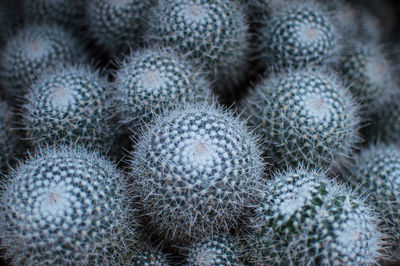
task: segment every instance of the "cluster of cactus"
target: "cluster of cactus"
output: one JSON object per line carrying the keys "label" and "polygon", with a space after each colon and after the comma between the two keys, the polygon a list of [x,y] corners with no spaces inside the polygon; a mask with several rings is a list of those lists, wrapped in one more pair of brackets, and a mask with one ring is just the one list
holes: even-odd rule
{"label": "cluster of cactus", "polygon": [[[398,31],[393,11],[384,4],[395,0],[121,0],[1,0],[0,6],[0,170],[4,180],[0,181],[0,264],[25,265],[367,265],[400,261],[399,251],[398,174],[400,130],[399,122],[400,101],[395,54],[400,54],[395,35]],[[341,184],[345,179],[352,189]]]}

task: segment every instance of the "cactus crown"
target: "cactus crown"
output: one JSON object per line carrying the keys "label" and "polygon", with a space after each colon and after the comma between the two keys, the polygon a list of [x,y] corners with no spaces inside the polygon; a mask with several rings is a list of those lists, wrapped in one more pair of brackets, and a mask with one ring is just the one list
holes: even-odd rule
{"label": "cactus crown", "polygon": [[262,175],[263,165],[257,145],[257,140],[247,129],[243,123],[229,113],[210,105],[203,104],[199,106],[189,105],[178,108],[160,116],[142,134],[132,154],[130,174],[133,178],[134,188],[141,197],[141,201],[146,212],[151,214],[151,221],[162,233],[167,235],[171,238],[183,239],[207,235],[220,231],[227,232],[228,228],[233,227],[237,219],[244,209],[257,195],[257,187]]}
{"label": "cactus crown", "polygon": [[201,102],[208,98],[210,93],[210,86],[199,71],[198,71],[188,62],[179,57],[175,52],[169,49],[156,49],[152,48],[137,52],[127,58],[121,65],[120,69],[117,71],[115,85],[119,91],[116,94],[117,100],[121,102],[120,112],[123,119],[123,123],[128,125],[133,128],[137,128],[150,121],[155,114],[159,114],[167,109],[179,104]]}
{"label": "cactus crown", "polygon": [[103,150],[107,150],[109,146],[101,144],[107,144],[113,134],[112,129],[110,104],[111,94],[108,83],[101,77],[99,73],[87,66],[68,66],[70,67],[60,68],[44,75],[36,82],[32,88],[30,93],[26,95],[27,102],[23,105],[26,111],[23,115],[25,127],[28,133],[28,137],[35,145],[59,143],[83,143],[88,146],[97,148]]}
{"label": "cactus crown", "polygon": [[274,77],[263,80],[255,89],[250,96],[243,100],[242,105],[244,116],[249,117],[248,124],[259,130],[265,138],[264,147],[265,153],[281,166],[285,164],[296,165],[301,162],[310,166],[325,167],[336,166],[339,161],[348,156],[353,145],[357,140],[357,131],[359,120],[357,113],[357,107],[347,89],[336,77],[319,70],[297,70],[279,74]]}
{"label": "cactus crown", "polygon": [[59,65],[80,63],[85,61],[87,57],[83,47],[73,36],[71,33],[56,25],[47,25],[41,24],[26,27],[20,31],[8,41],[2,52],[0,61],[1,69],[0,73],[2,81],[7,89],[11,91],[14,95],[19,96],[27,92],[32,83],[41,75],[49,69],[55,68]]}
{"label": "cactus crown", "polygon": [[127,247],[134,243],[135,235],[127,201],[128,196],[124,180],[121,174],[112,163],[94,153],[89,153],[83,148],[76,149],[65,146],[42,150],[22,163],[11,175],[1,196],[1,218],[0,233],[1,243],[6,252],[6,257],[11,259],[13,264],[36,265],[48,265],[97,264],[108,265],[122,263],[129,251]]}

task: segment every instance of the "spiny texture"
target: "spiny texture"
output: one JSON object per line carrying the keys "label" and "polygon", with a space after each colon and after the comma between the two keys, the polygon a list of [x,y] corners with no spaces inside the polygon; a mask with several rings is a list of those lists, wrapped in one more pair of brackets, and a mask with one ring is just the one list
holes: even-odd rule
{"label": "spiny texture", "polygon": [[127,57],[116,74],[115,87],[118,89],[115,95],[117,100],[121,103],[119,109],[124,124],[128,125],[132,129],[137,129],[149,122],[154,115],[159,114],[167,109],[179,104],[192,103],[198,103],[207,99],[211,95],[211,90],[210,86],[199,71],[195,70],[190,63],[182,59],[171,50],[167,49],[154,49],[154,48],[138,52],[129,57]]}
{"label": "spiny texture", "polygon": [[398,146],[382,144],[379,141],[378,144],[371,145],[363,150],[355,157],[355,162],[349,170],[351,174],[350,182],[354,187],[359,187],[360,191],[365,191],[368,196],[367,200],[380,212],[383,214],[383,222],[390,236],[392,249],[399,249],[400,247],[400,185],[400,149]]}
{"label": "spiny texture", "polygon": [[377,115],[377,119],[374,119],[373,128],[376,134],[376,138],[386,143],[400,143],[400,115],[399,117],[400,109],[400,93],[398,92],[393,94],[390,98],[383,101],[378,107]]}
{"label": "spiny texture", "polygon": [[232,265],[239,265],[239,257],[237,251],[237,245],[236,240],[230,237],[222,235],[217,236],[209,239],[202,239],[197,241],[193,243],[187,248],[187,252],[186,265],[204,266],[213,265],[217,266]]}
{"label": "spiny texture", "polygon": [[81,43],[73,37],[71,33],[58,26],[41,24],[28,26],[9,39],[1,52],[0,59],[0,66],[1,70],[0,75],[1,81],[5,88],[18,97],[27,92],[33,82],[44,72],[59,65],[74,64],[86,61],[87,56]]}
{"label": "spiny texture", "polygon": [[247,23],[242,6],[234,1],[224,0],[161,0],[158,6],[153,9],[149,22],[150,26],[148,37],[151,41],[155,41],[164,45],[170,46],[191,59],[195,60],[199,66],[209,73],[211,79],[215,81],[217,86],[228,88],[237,83],[244,78],[244,72],[247,67],[247,61],[249,46],[249,36]]}
{"label": "spiny texture", "polygon": [[351,93],[364,105],[364,111],[368,113],[376,112],[379,104],[391,97],[394,91],[398,89],[391,64],[390,64],[380,46],[374,42],[363,43],[359,42],[355,42],[347,49],[345,49],[339,63],[340,70],[343,77],[346,80],[351,84],[350,89]]}
{"label": "spiny texture", "polygon": [[152,265],[163,266],[168,266],[169,264],[165,256],[162,252],[147,245],[144,245],[141,249],[136,251],[136,253],[133,257],[132,265],[137,266],[148,266]]}
{"label": "spiny texture", "polygon": [[23,0],[23,12],[25,19],[28,23],[36,22],[53,23],[58,23],[65,26],[70,26],[72,25],[77,26],[80,24],[82,24],[86,2],[88,0],[78,0],[80,1],[71,0]]}
{"label": "spiny texture", "polygon": [[17,133],[15,129],[16,125],[15,124],[15,118],[14,114],[7,103],[6,101],[0,100],[0,171],[7,171],[9,163],[13,162],[17,155],[19,148],[19,141]]}
{"label": "spiny texture", "polygon": [[298,70],[280,74],[262,81],[252,92],[249,96],[242,101],[243,115],[248,118],[247,123],[263,135],[264,141],[263,145],[266,157],[269,157],[280,166],[292,165],[296,166],[300,162],[310,166],[326,168],[337,165],[338,161],[346,158],[349,154],[353,145],[357,140],[357,132],[359,119],[356,113],[357,108],[349,92],[337,78],[322,71],[316,71]]}
{"label": "spiny texture", "polygon": [[332,62],[337,56],[340,36],[330,18],[328,14],[317,4],[312,1],[297,1],[286,6],[272,13],[269,20],[265,21],[258,34],[259,42],[259,51],[260,57],[274,67],[304,67],[310,64],[316,64],[320,65],[328,62]]}
{"label": "spiny texture", "polygon": [[257,208],[252,225],[254,231],[253,235],[248,236],[249,242],[249,250],[252,262],[258,265],[267,265],[271,264],[284,265],[365,265],[375,264],[381,255],[383,233],[378,230],[376,219],[370,209],[365,206],[363,201],[358,198],[351,192],[327,179],[323,173],[313,170],[307,170],[302,167],[282,173],[276,174],[274,179],[266,186],[265,197]]}
{"label": "spiny texture", "polygon": [[10,176],[1,195],[0,222],[0,234],[1,244],[5,251],[5,256],[10,259],[13,265],[122,265],[130,255],[128,247],[134,243],[136,236],[134,229],[135,223],[127,203],[128,196],[123,177],[114,164],[99,156],[95,153],[90,153],[83,149],[74,149],[62,146],[58,148],[46,149],[24,161]]}
{"label": "spiny texture", "polygon": [[89,34],[97,40],[102,45],[112,53],[118,53],[126,50],[130,47],[136,45],[142,36],[147,25],[147,16],[151,7],[155,5],[157,1],[155,0],[115,0],[89,0],[86,9],[86,22],[87,20]]}
{"label": "spiny texture", "polygon": [[110,102],[111,98],[111,89],[105,79],[101,77],[99,73],[88,67],[83,67],[71,66],[60,69],[45,75],[34,84],[31,91],[26,97],[26,101],[24,105],[23,120],[28,139],[35,145],[59,143],[79,143],[91,148],[99,149],[106,152],[112,143],[114,131],[112,121],[112,115]]}
{"label": "spiny texture", "polygon": [[237,220],[244,210],[258,195],[258,185],[262,177],[263,165],[257,145],[257,140],[247,129],[244,124],[230,113],[210,105],[203,104],[196,106],[188,104],[184,107],[173,110],[158,117],[142,134],[132,154],[130,173],[133,182],[132,187],[141,199],[142,211],[149,216],[150,224],[166,238],[187,241],[200,237],[213,235],[218,232],[226,232],[231,228],[235,227]]}

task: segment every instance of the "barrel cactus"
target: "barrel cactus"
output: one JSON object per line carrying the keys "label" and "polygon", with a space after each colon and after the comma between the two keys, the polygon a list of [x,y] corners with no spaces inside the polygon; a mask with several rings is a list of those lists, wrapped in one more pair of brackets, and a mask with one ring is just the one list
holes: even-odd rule
{"label": "barrel cactus", "polygon": [[383,235],[379,230],[376,217],[370,208],[350,190],[327,179],[325,173],[300,167],[276,174],[266,187],[265,196],[256,209],[252,224],[253,234],[247,237],[250,256],[252,262],[261,265],[272,264],[285,265],[372,265],[380,259],[383,248]]}
{"label": "barrel cactus", "polygon": [[230,113],[214,106],[206,104],[195,105],[188,104],[183,107],[172,110],[158,117],[144,130],[131,154],[130,168],[129,172],[132,180],[132,188],[140,198],[140,206],[144,214],[148,216],[150,226],[166,238],[184,242],[212,235],[218,232],[225,233],[237,225],[237,221],[246,208],[258,195],[258,186],[262,177],[263,165],[257,143],[257,138],[248,131],[243,122],[236,118]]}
{"label": "barrel cactus", "polygon": [[47,148],[30,157],[19,165],[9,176],[1,195],[0,221],[0,233],[1,245],[5,252],[4,256],[10,259],[13,265],[123,265],[132,251],[128,247],[135,243],[136,235],[135,229],[136,224],[132,211],[128,204],[129,195],[125,183],[125,179],[115,165],[96,153],[91,153],[82,148],[73,148],[66,146],[55,148]]}
{"label": "barrel cactus", "polygon": [[232,86],[243,80],[247,67],[247,60],[249,49],[249,37],[248,28],[243,7],[235,1],[223,0],[162,0],[152,11],[149,21],[149,29],[147,36],[149,41],[172,47],[189,58],[194,60],[205,71],[209,74],[210,79],[214,81],[217,88],[230,90]]}
{"label": "barrel cactus", "polygon": [[117,90],[115,94],[116,100],[120,103],[118,108],[121,115],[123,124],[129,126],[134,132],[146,123],[150,122],[153,116],[162,112],[178,104],[201,102],[211,96],[211,90],[210,86],[200,71],[195,69],[191,64],[182,58],[170,49],[158,49],[152,48],[137,52],[126,58],[116,73],[116,78],[114,83]]}
{"label": "barrel cactus", "polygon": [[0,80],[7,90],[15,96],[20,97],[28,91],[31,85],[38,77],[49,69],[52,69],[60,65],[83,63],[88,58],[83,46],[70,32],[59,26],[42,24],[38,25],[29,25],[22,29],[9,39],[6,44],[0,55]]}
{"label": "barrel cactus", "polygon": [[27,133],[28,138],[34,146],[49,144],[65,143],[69,144],[76,143],[83,144],[91,148],[107,151],[112,144],[115,127],[112,122],[111,89],[105,78],[101,77],[99,72],[87,66],[68,66],[58,69],[53,72],[47,73],[35,82],[29,94],[26,95],[26,100],[24,106],[23,118],[24,128]]}
{"label": "barrel cactus", "polygon": [[322,167],[326,169],[337,166],[339,161],[344,161],[349,155],[352,148],[358,139],[357,132],[359,120],[357,113],[357,106],[348,90],[338,78],[320,70],[297,70],[278,74],[272,77],[265,79],[258,84],[248,97],[241,102],[241,107],[249,125],[263,135],[265,156],[271,158],[273,162],[282,167],[289,165],[296,166],[300,162],[310,166]]}

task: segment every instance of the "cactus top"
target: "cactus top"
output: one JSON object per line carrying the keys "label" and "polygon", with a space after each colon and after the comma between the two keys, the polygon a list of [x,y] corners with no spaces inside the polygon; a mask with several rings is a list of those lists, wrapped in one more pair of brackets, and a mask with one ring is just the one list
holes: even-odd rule
{"label": "cactus top", "polygon": [[225,111],[206,104],[202,104],[198,106],[188,105],[169,112],[155,119],[154,123],[145,130],[139,140],[132,155],[131,168],[130,172],[134,180],[134,187],[142,197],[142,202],[147,212],[151,214],[152,221],[163,234],[167,234],[170,238],[187,239],[220,231],[226,231],[236,224],[236,220],[243,211],[244,207],[257,195],[257,189],[262,175],[263,165],[257,145],[257,139],[250,133],[242,122]]}
{"label": "cactus top", "polygon": [[50,265],[95,264],[108,265],[121,263],[127,252],[127,247],[132,244],[136,235],[131,227],[128,209],[127,200],[128,196],[123,177],[112,163],[94,153],[89,153],[84,149],[73,149],[67,146],[46,149],[26,160],[12,173],[1,196],[1,210],[0,239],[7,256],[14,264],[33,265]]}
{"label": "cactus top", "polygon": [[152,116],[161,112],[178,104],[183,104],[187,102],[195,103],[205,100],[211,92],[210,86],[201,73],[197,70],[188,62],[178,56],[172,49],[156,49],[152,48],[137,52],[130,56],[122,63],[120,68],[116,73],[116,78],[115,85],[119,92],[115,94],[121,105],[120,109],[123,122],[132,127],[137,128],[150,121]]}
{"label": "cactus top", "polygon": [[19,31],[16,35],[9,39],[1,53],[0,65],[1,69],[1,79],[6,89],[11,91],[14,95],[21,96],[28,91],[31,85],[38,77],[49,69],[54,68],[60,65],[81,63],[88,59],[83,46],[71,33],[56,25],[46,25],[42,24],[29,26]]}
{"label": "cactus top", "polygon": [[332,61],[338,53],[339,39],[339,34],[336,29],[329,16],[320,6],[312,1],[304,2],[298,1],[293,4],[291,3],[271,14],[270,19],[263,23],[259,34],[260,48],[260,52],[263,58],[275,66],[292,67],[303,67],[309,64],[320,64]]}
{"label": "cactus top", "polygon": [[275,162],[282,165],[286,163],[292,165],[301,162],[310,165],[326,168],[330,166],[336,166],[337,160],[342,159],[348,155],[357,138],[357,131],[359,120],[357,113],[357,107],[348,90],[337,78],[322,71],[297,70],[289,71],[264,80],[258,84],[250,96],[243,100],[242,105],[245,109],[243,113],[248,118],[248,124],[257,129],[265,137],[264,148],[267,156],[271,156]]}

